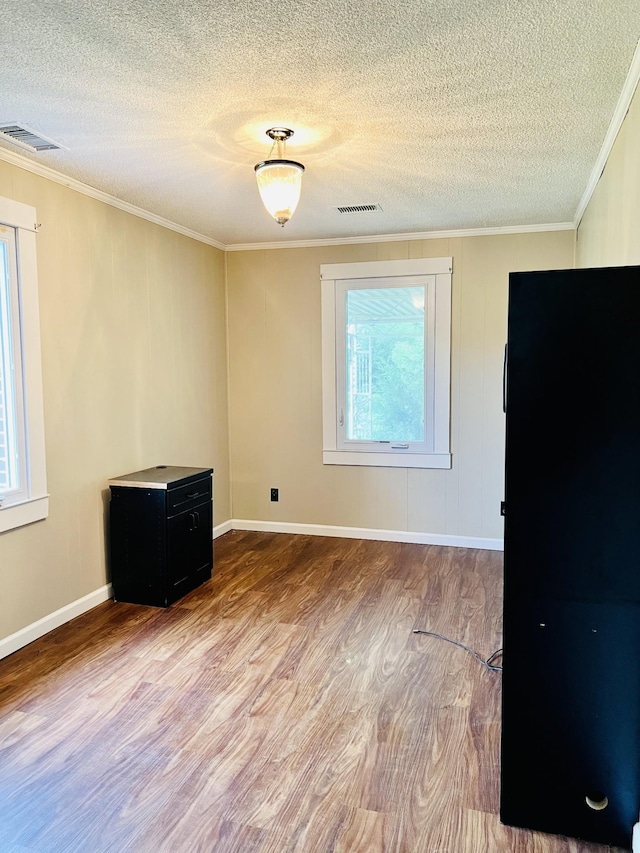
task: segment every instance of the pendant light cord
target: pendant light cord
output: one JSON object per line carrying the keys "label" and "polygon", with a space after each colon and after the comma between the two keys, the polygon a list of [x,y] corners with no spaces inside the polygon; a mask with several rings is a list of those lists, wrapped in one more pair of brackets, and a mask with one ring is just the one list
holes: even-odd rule
{"label": "pendant light cord", "polygon": [[277,146],[277,159],[285,159],[285,151],[284,147],[286,144],[286,139],[279,137],[274,137],[266,161],[270,160],[274,151]]}

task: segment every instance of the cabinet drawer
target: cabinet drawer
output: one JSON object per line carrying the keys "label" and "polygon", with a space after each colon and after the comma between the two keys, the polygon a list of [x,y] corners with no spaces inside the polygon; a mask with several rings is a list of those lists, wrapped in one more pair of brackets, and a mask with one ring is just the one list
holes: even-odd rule
{"label": "cabinet drawer", "polygon": [[207,477],[200,480],[167,492],[167,516],[171,516],[184,511],[206,500],[211,498],[211,477]]}

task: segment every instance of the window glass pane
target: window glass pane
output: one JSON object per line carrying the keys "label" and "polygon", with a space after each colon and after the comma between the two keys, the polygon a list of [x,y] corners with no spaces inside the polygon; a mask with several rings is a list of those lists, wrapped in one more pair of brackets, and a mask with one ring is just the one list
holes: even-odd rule
{"label": "window glass pane", "polygon": [[425,441],[425,286],[346,290],[346,440],[409,442]]}
{"label": "window glass pane", "polygon": [[14,373],[12,369],[12,352],[13,348],[11,324],[11,299],[8,244],[0,239],[0,494],[20,488],[17,458],[17,442]]}

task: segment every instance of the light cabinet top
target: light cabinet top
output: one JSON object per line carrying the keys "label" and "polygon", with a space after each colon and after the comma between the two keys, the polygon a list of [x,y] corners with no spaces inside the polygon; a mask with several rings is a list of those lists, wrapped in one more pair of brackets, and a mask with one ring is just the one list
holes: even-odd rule
{"label": "light cabinet top", "polygon": [[182,486],[213,473],[213,468],[198,468],[177,466],[159,465],[150,468],[113,478],[108,481],[109,486],[158,489],[165,490]]}

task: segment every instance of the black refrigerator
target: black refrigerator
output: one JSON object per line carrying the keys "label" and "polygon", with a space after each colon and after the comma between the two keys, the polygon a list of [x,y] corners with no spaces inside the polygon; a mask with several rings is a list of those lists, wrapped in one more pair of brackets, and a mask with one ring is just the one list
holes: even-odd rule
{"label": "black refrigerator", "polygon": [[510,274],[508,336],[505,363],[506,458],[504,585],[504,654],[500,816],[503,823],[628,848],[640,807],[640,266]]}

